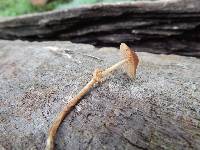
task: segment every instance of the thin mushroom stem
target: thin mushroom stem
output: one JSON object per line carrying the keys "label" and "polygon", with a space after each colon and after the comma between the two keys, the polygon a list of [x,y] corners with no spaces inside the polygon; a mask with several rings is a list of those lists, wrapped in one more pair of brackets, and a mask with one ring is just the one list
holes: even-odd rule
{"label": "thin mushroom stem", "polygon": [[102,72],[102,76],[105,77],[106,76],[113,71],[120,67],[128,61],[129,60],[125,59],[121,61],[106,69]]}
{"label": "thin mushroom stem", "polygon": [[46,150],[53,150],[54,148],[54,140],[56,136],[57,131],[60,125],[64,119],[71,111],[75,106],[81,99],[94,85],[95,84],[101,81],[102,79],[101,71],[99,70],[95,70],[92,80],[78,93],[75,97],[70,100],[64,108],[63,111],[61,111],[53,122],[53,123],[49,130],[49,133],[47,141]]}

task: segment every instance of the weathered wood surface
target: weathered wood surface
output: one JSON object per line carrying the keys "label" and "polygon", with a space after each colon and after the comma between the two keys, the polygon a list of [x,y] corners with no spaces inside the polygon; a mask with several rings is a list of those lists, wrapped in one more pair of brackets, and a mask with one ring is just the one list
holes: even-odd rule
{"label": "weathered wood surface", "polygon": [[[110,150],[114,149],[123,150],[143,150],[150,149],[154,150],[171,149],[177,149],[186,150],[190,149],[199,150],[200,146],[200,59],[190,57],[158,55],[146,53],[138,53],[140,60],[136,80],[130,80],[128,76],[119,69],[98,86],[90,91],[64,121],[59,130],[56,145],[57,150],[95,150]],[[112,48],[104,48],[98,49],[90,45],[80,44],[73,44],[69,42],[42,42],[0,41],[0,149],[13,150],[13,149],[26,150],[40,150],[44,149],[49,126],[57,114],[71,97],[75,95],[90,79],[95,68],[105,68],[120,60],[119,55],[119,50]]]}
{"label": "weathered wood surface", "polygon": [[137,46],[139,51],[140,50],[157,53],[171,54],[171,53],[190,56],[200,57],[200,43],[199,45],[200,37],[200,0],[163,0],[161,1],[153,1],[125,3],[97,5],[88,6],[66,10],[55,11],[51,12],[38,14],[21,16],[16,18],[0,21],[0,38],[5,39],[21,39],[33,41],[34,40],[67,40],[79,43],[89,43],[98,46],[117,46],[121,42],[126,42],[131,45]]}

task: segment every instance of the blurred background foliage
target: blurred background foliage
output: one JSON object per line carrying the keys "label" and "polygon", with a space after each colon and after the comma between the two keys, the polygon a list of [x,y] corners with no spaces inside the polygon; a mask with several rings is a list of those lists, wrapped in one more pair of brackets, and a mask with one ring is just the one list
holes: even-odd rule
{"label": "blurred background foliage", "polygon": [[137,1],[135,0],[55,0],[43,6],[33,6],[30,1],[31,0],[0,0],[0,16],[16,16],[24,14],[47,11],[57,9],[63,9],[67,8],[78,7],[82,5],[88,4],[103,3],[118,2],[133,1]]}

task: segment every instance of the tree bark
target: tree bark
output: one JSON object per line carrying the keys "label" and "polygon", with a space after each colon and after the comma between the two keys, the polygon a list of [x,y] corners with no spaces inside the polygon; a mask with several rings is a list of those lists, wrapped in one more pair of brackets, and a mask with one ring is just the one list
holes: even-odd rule
{"label": "tree bark", "polygon": [[166,1],[162,0],[160,1],[149,1],[113,4],[101,4],[70,9],[37,14],[17,17],[17,18],[0,21],[0,38],[5,39],[20,39],[32,41],[60,40],[64,41],[67,40],[78,43],[89,43],[100,47],[105,46],[118,46],[120,42],[125,42],[132,46],[136,47],[140,51],[141,49],[148,52],[170,54],[176,54],[190,56],[200,57],[200,46],[199,42],[200,40],[199,36],[200,30],[200,0],[176,0]]}

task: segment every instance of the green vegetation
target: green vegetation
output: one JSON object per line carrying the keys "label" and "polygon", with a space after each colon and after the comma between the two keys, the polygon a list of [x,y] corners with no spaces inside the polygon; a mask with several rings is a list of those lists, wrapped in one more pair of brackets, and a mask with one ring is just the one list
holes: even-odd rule
{"label": "green vegetation", "polygon": [[[32,6],[29,0],[0,0],[0,16],[16,16],[24,14],[47,11],[57,9],[69,8],[73,7],[77,7],[81,5],[88,4],[92,4],[104,2],[116,2],[123,1],[124,3],[124,0],[55,0],[44,6],[36,7],[37,6]],[[132,0],[125,0],[128,1],[134,1]]]}
{"label": "green vegetation", "polygon": [[50,3],[45,6],[40,7],[32,6],[29,0],[0,0],[0,16],[15,16],[25,14],[36,12],[39,12],[51,10],[55,9],[57,6],[63,4],[65,2],[66,4],[66,0],[57,0]]}

